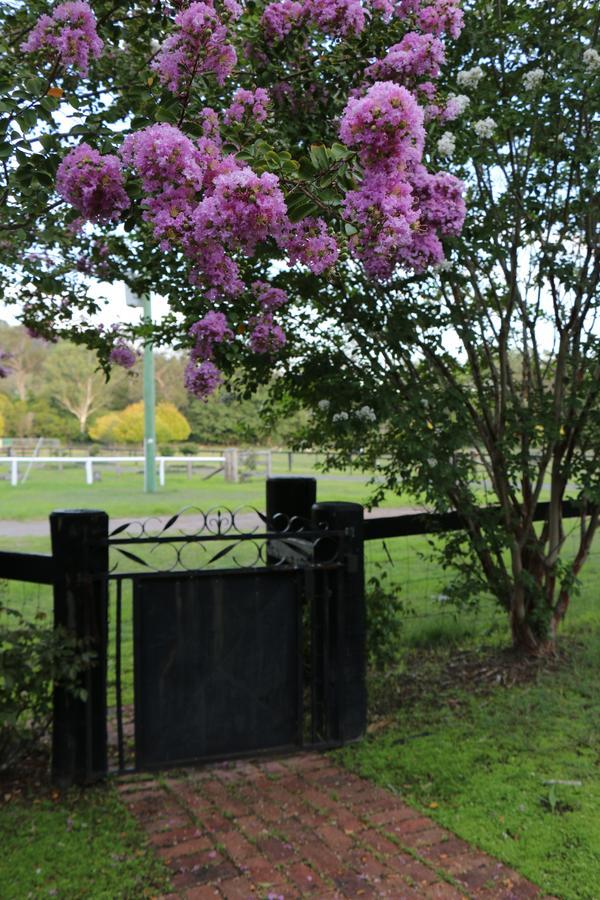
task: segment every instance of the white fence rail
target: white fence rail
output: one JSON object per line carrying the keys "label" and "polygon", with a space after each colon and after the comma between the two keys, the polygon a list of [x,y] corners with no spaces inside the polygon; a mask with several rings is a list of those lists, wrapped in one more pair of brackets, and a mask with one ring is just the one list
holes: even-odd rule
{"label": "white fence rail", "polygon": [[[269,477],[272,473],[272,460],[271,451],[241,451],[236,448],[229,448],[219,456],[156,456],[160,486],[165,486],[167,466],[174,465],[181,467],[184,463],[191,478],[194,464],[214,467],[213,471],[203,477],[209,478],[220,472],[224,473],[225,480],[235,482],[255,476]],[[0,465],[8,465],[10,469],[10,481],[12,486],[16,487],[23,482],[33,466],[42,467],[48,464],[58,464],[61,468],[66,465],[83,465],[86,483],[91,486],[94,482],[94,467],[98,465],[145,464],[144,456],[11,456],[0,458]],[[24,476],[19,479],[19,466],[27,466]]]}

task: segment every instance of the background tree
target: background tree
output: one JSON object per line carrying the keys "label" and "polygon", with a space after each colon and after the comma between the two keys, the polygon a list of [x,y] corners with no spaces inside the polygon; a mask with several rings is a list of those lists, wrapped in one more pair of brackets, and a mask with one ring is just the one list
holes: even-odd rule
{"label": "background tree", "polygon": [[[112,412],[99,417],[90,430],[90,436],[95,440],[112,443],[142,443],[144,438],[144,410],[143,403],[139,402],[131,405],[119,412]],[[156,408],[156,440],[160,443],[165,443],[173,441],[186,441],[190,435],[190,427],[186,419],[172,403],[159,403]]]}
{"label": "background tree", "polygon": [[45,367],[45,395],[50,397],[77,420],[80,436],[85,437],[91,416],[102,407],[106,389],[106,377],[99,367],[96,355],[85,348],[63,341],[52,348]]}
{"label": "background tree", "polygon": [[[360,271],[350,271],[318,293],[317,284],[298,280],[297,291],[317,298],[297,326],[294,353],[280,387],[314,408],[315,420],[305,440],[318,444],[326,434],[332,461],[374,465],[384,480],[374,499],[388,488],[410,489],[435,510],[459,509],[466,529],[444,541],[443,562],[459,574],[451,594],[462,601],[491,591],[509,615],[515,646],[538,653],[550,646],[571,599],[597,529],[600,504],[600,349],[598,327],[600,260],[597,153],[600,98],[599,9],[587,3],[554,2],[542,5],[516,1],[509,4],[472,3],[447,77],[464,92],[466,128],[445,132],[431,151],[468,182],[468,215],[462,235],[454,239],[450,258],[435,276],[378,285],[366,281]],[[577,498],[581,510],[574,555],[569,554],[561,507],[566,495]],[[537,503],[547,498],[548,513],[540,526],[533,521]],[[377,462],[385,452],[390,462]]]}

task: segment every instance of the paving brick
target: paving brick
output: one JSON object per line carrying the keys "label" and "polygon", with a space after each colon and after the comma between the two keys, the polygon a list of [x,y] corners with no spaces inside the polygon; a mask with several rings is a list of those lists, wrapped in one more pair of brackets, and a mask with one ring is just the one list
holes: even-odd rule
{"label": "paving brick", "polygon": [[417,885],[422,887],[435,882],[439,880],[437,872],[410,856],[399,853],[397,855],[393,855],[386,858],[386,865],[398,874],[409,883]]}
{"label": "paving brick", "polygon": [[293,846],[273,837],[268,837],[258,841],[257,846],[259,850],[270,862],[277,863],[288,860],[294,856],[295,852]]}
{"label": "paving brick", "polygon": [[188,827],[191,825],[190,818],[183,813],[179,814],[162,815],[158,818],[150,820],[141,820],[140,824],[148,834],[153,834],[166,831]]}
{"label": "paving brick", "polygon": [[360,843],[371,847],[379,853],[385,855],[389,854],[394,855],[399,852],[398,846],[374,829],[367,829],[361,833],[358,839]]}
{"label": "paving brick", "polygon": [[427,887],[427,892],[426,896],[432,898],[432,900],[466,900],[465,894],[451,885],[445,882],[438,882]]}
{"label": "paving brick", "polygon": [[188,840],[168,846],[159,847],[157,851],[159,856],[165,861],[185,857],[202,851],[215,852],[213,846],[212,840],[205,836]]}
{"label": "paving brick", "polygon": [[255,900],[256,896],[254,883],[243,876],[242,876],[220,882],[219,886],[220,894],[229,900]]}
{"label": "paving brick", "polygon": [[371,825],[380,827],[389,825],[394,826],[412,819],[422,818],[415,810],[402,804],[394,804],[388,808],[381,811],[372,813],[366,810],[366,817]]}
{"label": "paving brick", "polygon": [[447,832],[437,827],[432,827],[430,829],[408,833],[398,835],[399,841],[409,847],[417,849],[419,853],[423,850],[424,854],[429,846],[437,845]]}
{"label": "paving brick", "polygon": [[235,825],[244,832],[249,839],[255,841],[264,837],[268,831],[268,830],[264,822],[263,822],[255,816],[245,816],[235,820]]}
{"label": "paving brick", "polygon": [[246,860],[253,859],[256,855],[256,848],[243,834],[235,830],[233,830],[218,836],[218,842],[224,849],[227,854],[237,866],[243,864]]}
{"label": "paving brick", "polygon": [[328,819],[328,823],[336,826],[342,830],[345,834],[358,834],[367,827],[362,821],[345,808],[341,807],[332,811],[331,815]]}
{"label": "paving brick", "polygon": [[372,897],[377,896],[376,888],[370,884],[365,878],[346,872],[335,877],[334,882],[344,897]]}
{"label": "paving brick", "polygon": [[340,829],[329,824],[324,824],[319,826],[316,830],[317,835],[322,838],[327,845],[336,853],[345,853],[354,845],[354,841]]}
{"label": "paving brick", "polygon": [[[457,877],[461,874],[477,868],[485,867],[490,862],[490,858],[486,855],[476,850],[470,850],[469,852],[451,858],[443,862],[442,868],[452,875]],[[424,853],[425,858],[427,853]]]}
{"label": "paving brick", "polygon": [[213,882],[217,882],[221,879],[234,877],[238,874],[235,868],[229,863],[224,863],[218,866],[207,866],[199,864],[189,867],[181,867],[177,873],[171,879],[173,887],[178,890],[184,890],[199,885]]}
{"label": "paving brick", "polygon": [[[403,836],[412,833],[431,829],[436,824],[430,819],[423,816],[417,816],[412,818],[408,818],[396,824],[393,830],[394,835]],[[450,833],[440,830],[440,836],[439,840],[441,840]]]}
{"label": "paving brick", "polygon": [[169,829],[162,831],[158,831],[151,833],[148,837],[149,843],[155,847],[166,847],[173,846],[187,840],[199,838],[205,833],[200,829],[193,826],[181,828]]}
{"label": "paving brick", "polygon": [[318,876],[316,872],[304,863],[297,862],[285,867],[285,874],[288,880],[303,894],[316,894],[320,897],[325,892],[330,889],[326,883]]}
{"label": "paving brick", "polygon": [[218,888],[214,885],[200,885],[189,889],[184,893],[185,900],[212,900],[216,897],[221,897],[222,895]]}
{"label": "paving brick", "polygon": [[[144,828],[149,842],[172,871],[173,896],[197,900],[216,896],[233,900],[260,900],[270,894],[290,900],[312,896],[324,900],[342,900],[349,897],[380,897],[392,900],[461,900],[531,900],[542,897],[538,889],[517,873],[448,832],[387,791],[337,767],[326,756],[305,754],[293,758],[190,769],[169,776],[162,784],[153,778],[124,781],[117,785],[123,801]],[[443,880],[441,871],[457,881],[456,886]],[[402,846],[414,849],[419,859],[402,850]]]}

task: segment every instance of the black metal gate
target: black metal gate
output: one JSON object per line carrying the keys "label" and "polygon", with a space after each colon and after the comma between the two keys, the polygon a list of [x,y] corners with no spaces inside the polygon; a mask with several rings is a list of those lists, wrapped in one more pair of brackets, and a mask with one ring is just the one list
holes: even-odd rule
{"label": "black metal gate", "polygon": [[[53,738],[53,770],[57,782],[87,781],[109,772],[155,768],[309,747],[332,747],[361,736],[366,722],[364,581],[363,569],[363,510],[357,504],[313,504],[308,493],[303,516],[259,512],[253,509],[201,511],[189,508],[165,522],[132,522],[109,531],[107,514],[90,511],[52,514],[53,550],[61,575],[55,579],[55,620],[92,639],[99,660],[86,679],[85,699],[75,700],[56,690]],[[291,495],[304,486],[295,481]]]}
{"label": "black metal gate", "polygon": [[[151,521],[120,528],[107,539],[113,561],[107,579],[115,598],[109,600],[111,644],[108,663],[114,678],[109,680],[109,720],[115,766],[120,770],[145,769],[307,747],[336,746],[350,735],[342,694],[347,686],[340,674],[345,654],[344,607],[347,601],[345,576],[351,537],[348,530],[281,515],[270,521],[257,510],[194,512],[192,533],[189,515],[173,517],[158,533],[151,533]],[[354,668],[362,666],[361,654],[355,656]],[[129,571],[119,571],[124,559]]]}

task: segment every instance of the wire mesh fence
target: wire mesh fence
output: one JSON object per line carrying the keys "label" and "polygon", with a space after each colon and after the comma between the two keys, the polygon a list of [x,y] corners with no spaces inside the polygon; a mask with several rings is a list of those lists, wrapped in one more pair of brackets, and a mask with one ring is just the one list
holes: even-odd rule
{"label": "wire mesh fence", "polygon": [[[464,604],[458,605],[450,601],[447,588],[457,573],[451,569],[443,569],[431,551],[437,539],[429,535],[390,537],[365,542],[365,572],[367,583],[367,611],[372,580],[376,579],[397,602],[398,615],[401,619],[400,640],[405,648],[431,647],[440,644],[489,639],[495,636],[505,641],[508,637],[508,616],[491,594],[483,594],[475,600],[465,597]],[[596,541],[576,585],[564,627],[568,629],[579,627],[586,623],[600,621],[600,541]],[[565,519],[565,539],[561,554],[564,563],[570,563],[577,554],[580,524],[578,519]]]}

